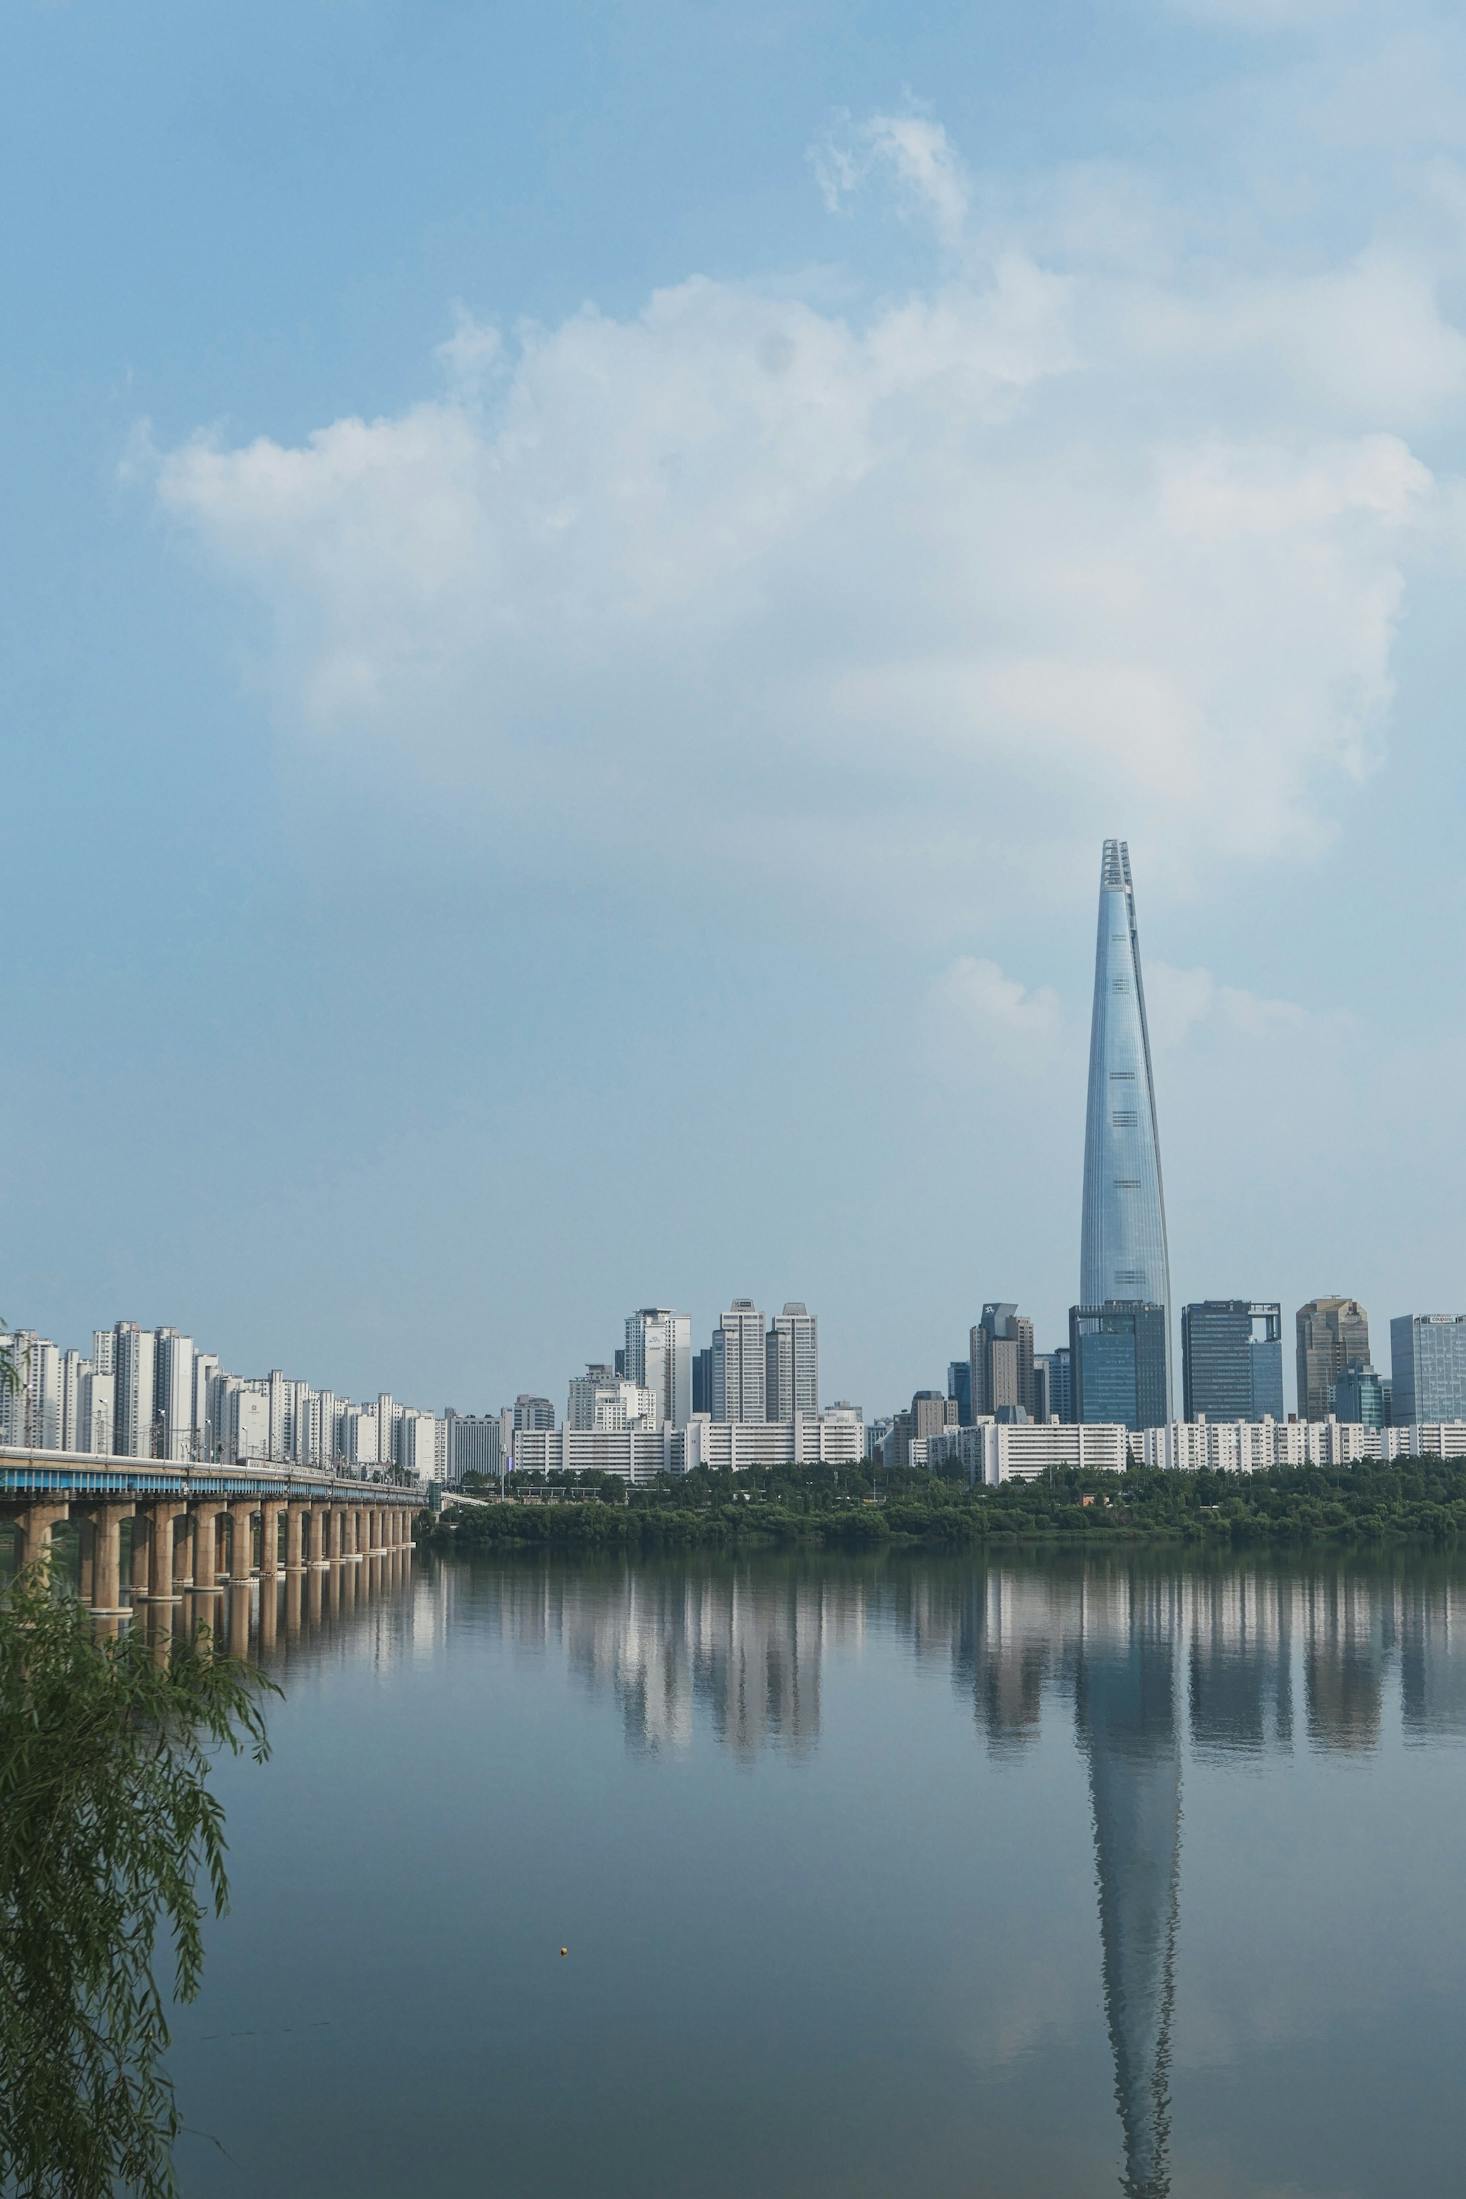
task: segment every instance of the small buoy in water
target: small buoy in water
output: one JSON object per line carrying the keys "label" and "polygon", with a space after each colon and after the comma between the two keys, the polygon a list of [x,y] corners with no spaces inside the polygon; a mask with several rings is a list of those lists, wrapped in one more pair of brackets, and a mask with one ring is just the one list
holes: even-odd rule
{"label": "small buoy in water", "polygon": [[562,1946],[560,1949],[560,1954],[562,1958],[568,1956],[568,1947]]}

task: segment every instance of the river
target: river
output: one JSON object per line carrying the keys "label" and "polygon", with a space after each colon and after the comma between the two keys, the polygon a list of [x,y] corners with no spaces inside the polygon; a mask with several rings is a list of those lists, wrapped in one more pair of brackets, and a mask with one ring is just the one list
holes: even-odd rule
{"label": "river", "polygon": [[188,2130],[177,2154],[184,2197],[484,2193],[511,2199],[1076,2199],[1119,2191],[1149,2199],[1433,2199],[1462,2189],[1466,2129],[1466,1561],[1415,1556],[1196,1564],[1156,1554],[952,1560],[919,1556],[472,1562],[419,1554],[374,1592],[314,1576],[228,1599],[225,1626],[281,1681],[268,1766],[223,1762],[234,1903],[213,1931],[203,1995],[178,2017],[172,2065]]}

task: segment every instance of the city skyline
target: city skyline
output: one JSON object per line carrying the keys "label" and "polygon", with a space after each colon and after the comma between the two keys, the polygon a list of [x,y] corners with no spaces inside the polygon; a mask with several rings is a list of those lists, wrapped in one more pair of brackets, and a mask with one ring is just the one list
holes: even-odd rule
{"label": "city skyline", "polygon": [[[1122,827],[1140,880],[1173,1301],[1352,1293],[1372,1308],[1454,1307],[1465,1160],[1451,1106],[1465,1044],[1453,821],[1464,793],[1452,678],[1465,349],[1436,85],[1454,81],[1466,30],[1413,0],[1389,11],[1149,0],[1093,17],[1075,1],[937,20],[879,8],[859,40],[777,4],[764,28],[696,10],[670,43],[645,14],[427,10],[411,67],[387,9],[321,19],[269,0],[223,42],[200,17],[143,56],[120,21],[44,6],[12,12],[15,172],[76,179],[38,207],[17,294],[36,336],[0,363],[17,449],[11,495],[10,969],[5,1317],[81,1337],[101,1305],[188,1320],[250,1364],[328,1367],[342,1388],[438,1398],[551,1386],[601,1352],[600,1309],[804,1295],[825,1321],[828,1391],[908,1395],[931,1337],[951,1334],[930,1383],[989,1297],[1021,1304],[1052,1345],[1073,1303],[1095,847]],[[1370,1170],[1368,1212],[1338,1195],[1341,1155]],[[607,160],[603,86],[625,101]],[[1357,95],[1377,70],[1388,121]],[[883,1280],[915,1230],[899,1295]]]}

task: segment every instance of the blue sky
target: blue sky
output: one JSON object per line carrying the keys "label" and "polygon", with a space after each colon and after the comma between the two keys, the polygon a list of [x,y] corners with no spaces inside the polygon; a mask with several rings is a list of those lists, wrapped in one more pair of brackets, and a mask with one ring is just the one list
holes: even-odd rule
{"label": "blue sky", "polygon": [[4,1312],[69,1342],[117,1316],[180,1323],[244,1372],[275,1364],[337,1388],[483,1410],[608,1351],[632,1305],[684,1304],[702,1333],[731,1294],[804,1298],[822,1314],[825,1389],[880,1409],[941,1376],[985,1297],[1016,1297],[1054,1342],[1077,1275],[1085,1036],[1100,837],[1129,835],[1151,997],[1176,1296],[1357,1292],[1381,1332],[1393,1312],[1462,1310],[1461,589],[1466,548],[1466,37],[1452,9],[1325,0],[1097,0],[1089,6],[565,5],[21,5],[3,27],[5,574],[8,948]]}

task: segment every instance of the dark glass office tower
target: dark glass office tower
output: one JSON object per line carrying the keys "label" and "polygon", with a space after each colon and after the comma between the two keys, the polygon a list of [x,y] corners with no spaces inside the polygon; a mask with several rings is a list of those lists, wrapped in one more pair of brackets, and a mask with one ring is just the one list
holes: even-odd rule
{"label": "dark glass office tower", "polygon": [[[1099,900],[1086,1129],[1082,1219],[1080,1305],[1087,1310],[1127,1301],[1161,1309],[1166,1362],[1164,1419],[1170,1418],[1169,1327],[1170,1285],[1155,1096],[1128,849],[1122,840],[1104,842]],[[1075,1359],[1076,1403],[1080,1374]]]}
{"label": "dark glass office tower", "polygon": [[1097,1306],[1077,1306],[1070,1309],[1070,1345],[1075,1421],[1082,1424],[1116,1424],[1133,1431],[1164,1424],[1169,1419],[1165,1307],[1144,1302],[1112,1301]]}
{"label": "dark glass office tower", "polygon": [[1208,1301],[1184,1306],[1181,1318],[1185,1418],[1229,1421],[1283,1418],[1281,1312],[1278,1302]]}

